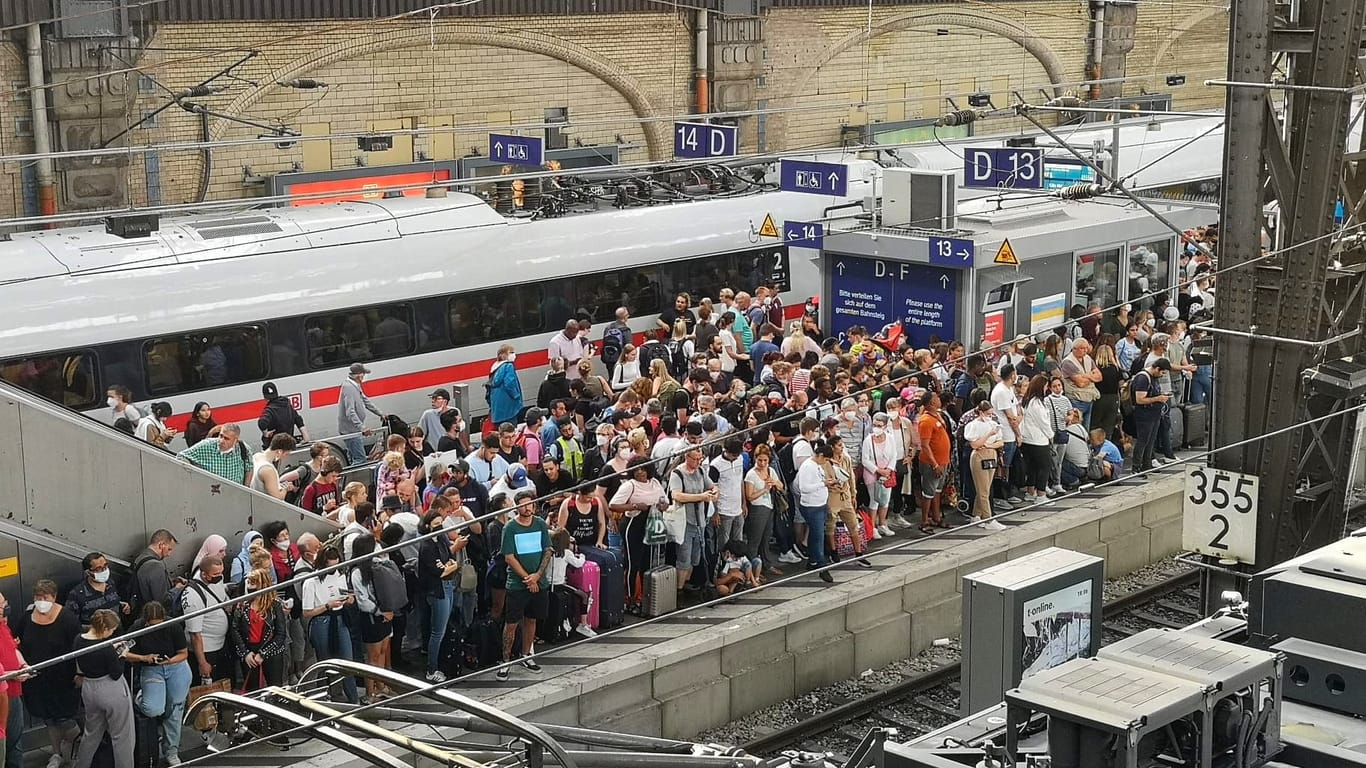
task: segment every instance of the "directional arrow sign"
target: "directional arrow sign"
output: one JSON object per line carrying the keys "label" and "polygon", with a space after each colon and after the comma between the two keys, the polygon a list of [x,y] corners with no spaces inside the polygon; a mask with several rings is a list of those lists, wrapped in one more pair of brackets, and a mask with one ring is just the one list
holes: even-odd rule
{"label": "directional arrow sign", "polygon": [[824,231],[824,225],[817,222],[785,221],[783,227],[783,239],[789,246],[804,247],[818,249],[822,247]]}
{"label": "directional arrow sign", "polygon": [[783,191],[798,192],[842,197],[847,195],[848,170],[846,166],[839,164],[789,160],[784,159],[780,163],[780,187]]}
{"label": "directional arrow sign", "polygon": [[490,159],[496,162],[538,167],[545,164],[544,143],[543,138],[495,134],[489,134]]}
{"label": "directional arrow sign", "polygon": [[975,254],[975,243],[969,239],[946,237],[929,237],[929,264],[948,267],[968,269],[972,267]]}
{"label": "directional arrow sign", "polygon": [[949,282],[949,278],[946,274],[941,274],[940,278],[941,288],[947,289]]}
{"label": "directional arrow sign", "polygon": [[839,274],[842,275],[844,274],[846,267],[843,261],[841,261],[836,263],[836,268]]}

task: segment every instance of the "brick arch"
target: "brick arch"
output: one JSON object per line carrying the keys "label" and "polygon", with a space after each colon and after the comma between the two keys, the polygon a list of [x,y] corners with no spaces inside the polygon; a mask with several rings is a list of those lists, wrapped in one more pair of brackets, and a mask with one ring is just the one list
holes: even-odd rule
{"label": "brick arch", "polygon": [[[1065,82],[1063,64],[1057,54],[1048,43],[1028,28],[1015,22],[993,14],[966,10],[949,12],[925,10],[903,14],[850,34],[830,46],[792,91],[789,98],[796,99],[807,93],[810,81],[821,69],[846,51],[876,37],[905,30],[928,27],[965,27],[1005,38],[1019,45],[1034,57],[1042,67],[1052,83],[1056,84]],[[1062,89],[1055,85],[1053,89],[1056,96],[1062,96]]]}
{"label": "brick arch", "polygon": [[1227,15],[1227,8],[1214,6],[1185,17],[1177,24],[1172,27],[1170,32],[1160,44],[1154,57],[1151,70],[1152,75],[1155,79],[1160,72],[1169,72],[1171,67],[1165,66],[1168,55],[1171,49],[1182,36],[1211,18],[1220,15]]}
{"label": "brick arch", "polygon": [[[456,24],[446,25],[396,28],[377,32],[362,40],[338,43],[311,52],[279,67],[261,80],[262,85],[246,90],[222,109],[226,114],[245,114],[279,82],[303,77],[326,66],[354,57],[389,51],[437,44],[500,47],[548,56],[564,62],[587,72],[613,88],[628,102],[637,118],[651,118],[655,113],[649,98],[636,80],[622,67],[600,55],[577,44],[547,34],[502,28]],[[672,151],[667,126],[659,122],[642,123],[651,159],[666,158]],[[219,120],[210,129],[210,140],[220,140],[231,125],[227,122]]]}

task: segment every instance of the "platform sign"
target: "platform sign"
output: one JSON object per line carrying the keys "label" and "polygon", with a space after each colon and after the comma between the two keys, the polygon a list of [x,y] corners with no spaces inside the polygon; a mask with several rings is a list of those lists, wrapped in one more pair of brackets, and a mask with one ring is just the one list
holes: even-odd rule
{"label": "platform sign", "polygon": [[545,161],[544,148],[544,140],[538,137],[518,136],[499,134],[489,134],[489,158],[496,162],[527,166],[543,166]]}
{"label": "platform sign", "polygon": [[975,257],[975,245],[972,240],[963,238],[939,237],[929,237],[929,263],[933,265],[969,269],[973,266],[973,261]]}
{"label": "platform sign", "polygon": [[848,168],[841,164],[789,160],[785,159],[780,161],[780,187],[782,191],[798,192],[834,196],[843,196],[847,195]]}
{"label": "platform sign", "polygon": [[733,126],[686,122],[674,122],[674,157],[688,159],[729,157],[737,155],[737,128]]}
{"label": "platform sign", "polygon": [[1255,564],[1257,537],[1257,506],[1259,479],[1256,475],[1241,474],[1204,466],[1193,466],[1188,470],[1183,498],[1183,548],[1190,551],[1251,565]]}
{"label": "platform sign", "polygon": [[1014,147],[994,147],[990,148],[969,148],[964,150],[964,187],[976,188],[1040,189],[1044,188],[1044,150],[1040,148]]}
{"label": "platform sign", "polygon": [[831,270],[830,332],[838,337],[856,324],[874,331],[891,322],[901,319],[908,341],[917,346],[927,346],[931,335],[944,339],[956,338],[958,271],[942,267],[836,255],[828,262]]}
{"label": "platform sign", "polygon": [[783,227],[783,240],[790,246],[820,249],[823,243],[824,225],[818,222],[785,221]]}
{"label": "platform sign", "polygon": [[1060,293],[1032,299],[1030,303],[1030,334],[1038,334],[1058,328],[1065,322],[1066,300],[1066,293]]}
{"label": "platform sign", "polygon": [[1003,310],[983,314],[983,328],[982,341],[985,347],[989,348],[1001,345],[1005,339],[1005,314]]}

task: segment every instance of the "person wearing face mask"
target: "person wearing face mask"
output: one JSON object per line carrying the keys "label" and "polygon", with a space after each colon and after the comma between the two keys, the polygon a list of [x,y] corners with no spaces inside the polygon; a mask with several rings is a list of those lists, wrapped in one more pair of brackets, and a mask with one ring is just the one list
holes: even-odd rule
{"label": "person wearing face mask", "polygon": [[143,414],[131,403],[132,395],[131,390],[124,386],[115,384],[109,387],[107,391],[107,403],[112,412],[111,421],[125,418],[135,425],[141,421]]}
{"label": "person wearing face mask", "polygon": [[[281,521],[273,521],[260,528],[263,538],[269,548],[272,569],[276,583],[286,581],[295,575],[302,558],[297,545],[292,542],[287,524]],[[281,604],[289,619],[287,629],[290,639],[288,666],[285,674],[292,679],[301,676],[304,670],[304,626],[299,608],[299,594],[297,586],[292,586],[280,594]]]}
{"label": "person wearing face mask", "polygon": [[[896,469],[900,456],[899,449],[889,431],[890,417],[885,412],[873,415],[871,433],[864,439],[861,451],[861,466],[864,482],[869,494],[869,505],[874,511],[874,523],[881,535],[888,535],[883,529],[891,530],[888,518],[892,495],[901,484]],[[899,434],[896,439],[901,439]]]}
{"label": "person wearing face mask", "polygon": [[209,555],[201,560],[195,573],[182,594],[184,613],[189,616],[184,623],[189,642],[191,667],[195,677],[201,681],[209,681],[226,679],[236,681],[236,666],[231,658],[225,657],[224,650],[227,641],[228,623],[227,609],[196,615],[192,615],[205,608],[225,603],[228,598],[224,582],[224,562],[218,555]]}
{"label": "person wearing face mask", "polygon": [[78,619],[83,627],[88,625],[96,610],[107,609],[126,616],[130,611],[130,605],[122,600],[116,586],[112,581],[107,558],[101,553],[93,552],[86,555],[82,561],[84,576],[82,582],[71,589],[67,596],[66,605]]}
{"label": "person wearing face mask", "polygon": [[[64,768],[70,768],[80,731],[76,718],[80,699],[80,690],[75,684],[76,664],[73,659],[42,670],[43,685],[26,685],[23,691],[23,704],[33,724],[43,724],[54,757],[48,764],[56,763]],[[56,603],[57,585],[52,580],[42,579],[33,584],[33,609],[20,617],[14,630],[28,664],[37,664],[66,655],[73,650],[75,640],[82,630],[77,613]]]}
{"label": "person wearing face mask", "polygon": [[963,437],[971,449],[970,470],[972,474],[974,492],[973,515],[984,522],[984,527],[990,530],[1005,530],[1003,525],[991,519],[992,513],[990,498],[992,481],[995,475],[999,455],[1005,444],[1001,427],[995,417],[991,402],[983,400],[976,405],[975,418],[963,426]]}
{"label": "person wearing face mask", "polygon": [[[124,660],[138,664],[139,690],[134,702],[141,714],[156,721],[160,735],[162,763],[169,768],[180,765],[179,751],[182,720],[193,675],[189,664],[186,634],[181,625],[166,623],[167,611],[161,603],[153,601],[144,606],[140,620],[132,626],[133,631],[148,629],[152,631],[136,638]],[[154,751],[156,745],[144,745]]]}
{"label": "person wearing face mask", "polygon": [[514,346],[505,343],[499,348],[496,361],[492,365],[487,384],[487,398],[490,410],[488,421],[494,429],[505,423],[515,423],[519,412],[524,404],[522,387],[516,369],[515,363],[517,355]]}
{"label": "person wearing face mask", "polygon": [[[339,571],[331,571],[306,580],[300,586],[303,615],[309,619],[309,639],[320,661],[335,658],[353,659],[352,639],[345,607],[356,602],[344,574]],[[341,563],[342,555],[335,547],[326,547],[320,552],[317,563],[320,570]],[[354,676],[347,675],[341,680],[346,701],[354,704],[360,702]]]}
{"label": "person wearing face mask", "polygon": [[[844,443],[846,453],[856,468],[862,464],[862,448],[865,440],[872,432],[872,422],[869,413],[871,400],[865,393],[857,397],[846,397],[841,400],[836,432]],[[887,532],[880,532],[884,535],[891,535],[889,528]]]}

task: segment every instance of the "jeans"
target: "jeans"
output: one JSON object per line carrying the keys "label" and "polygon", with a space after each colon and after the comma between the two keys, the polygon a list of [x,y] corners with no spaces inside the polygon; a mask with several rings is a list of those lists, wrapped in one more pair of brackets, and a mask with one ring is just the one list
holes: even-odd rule
{"label": "jeans", "polygon": [[1078,466],[1064,460],[1061,464],[1061,481],[1064,486],[1074,486],[1088,481],[1086,474],[1088,468]]}
{"label": "jeans", "polygon": [[9,697],[9,716],[6,726],[7,737],[4,747],[5,757],[4,764],[10,766],[22,766],[22,758],[21,739],[26,723],[25,711],[21,697]]}
{"label": "jeans", "polygon": [[1157,416],[1139,416],[1139,412],[1135,411],[1136,436],[1133,451],[1133,467],[1135,471],[1143,471],[1151,468],[1157,436],[1163,425],[1163,420]]}
{"label": "jeans", "polygon": [[1082,423],[1089,433],[1090,428],[1093,403],[1088,401],[1070,400],[1072,407],[1080,411],[1083,419]]}
{"label": "jeans", "polygon": [[427,673],[436,672],[440,654],[440,648],[446,632],[453,606],[453,587],[449,581],[443,581],[441,585],[442,592],[438,595],[429,592],[425,595],[427,603],[427,613],[429,624]]}
{"label": "jeans", "polygon": [[1189,403],[1194,404],[1202,404],[1208,400],[1212,392],[1212,365],[1199,365],[1189,383]]}
{"label": "jeans", "polygon": [[346,438],[344,442],[348,456],[348,466],[360,464],[364,463],[368,457],[365,450],[364,439],[360,436]]}
{"label": "jeans", "polygon": [[826,522],[829,517],[829,505],[809,506],[799,505],[798,509],[807,526],[809,532],[807,540],[808,566],[812,568],[822,567],[827,564],[826,556],[824,551]]}
{"label": "jeans", "polygon": [[716,539],[718,550],[725,547],[727,543],[733,540],[745,542],[745,518],[742,514],[731,517],[722,515],[716,533]]}
{"label": "jeans", "polygon": [[161,737],[162,757],[167,758],[178,755],[183,717],[188,694],[192,681],[192,674],[188,661],[168,666],[148,665],[142,667],[140,675],[140,690],[135,702],[140,712],[150,718],[157,719]]}
{"label": "jeans", "polygon": [[[746,544],[746,555],[752,562],[761,564],[764,559],[770,558],[769,546],[769,542],[773,532],[774,516],[772,507],[767,506],[751,505],[749,512],[745,518],[745,531],[744,540]],[[774,561],[770,559],[770,566]]]}
{"label": "jeans", "polygon": [[[328,611],[320,615],[313,617],[309,625],[310,640],[320,661],[334,658],[353,660],[352,637],[340,611]],[[354,676],[346,675],[343,679],[343,689],[348,702],[358,703],[359,699]]]}

